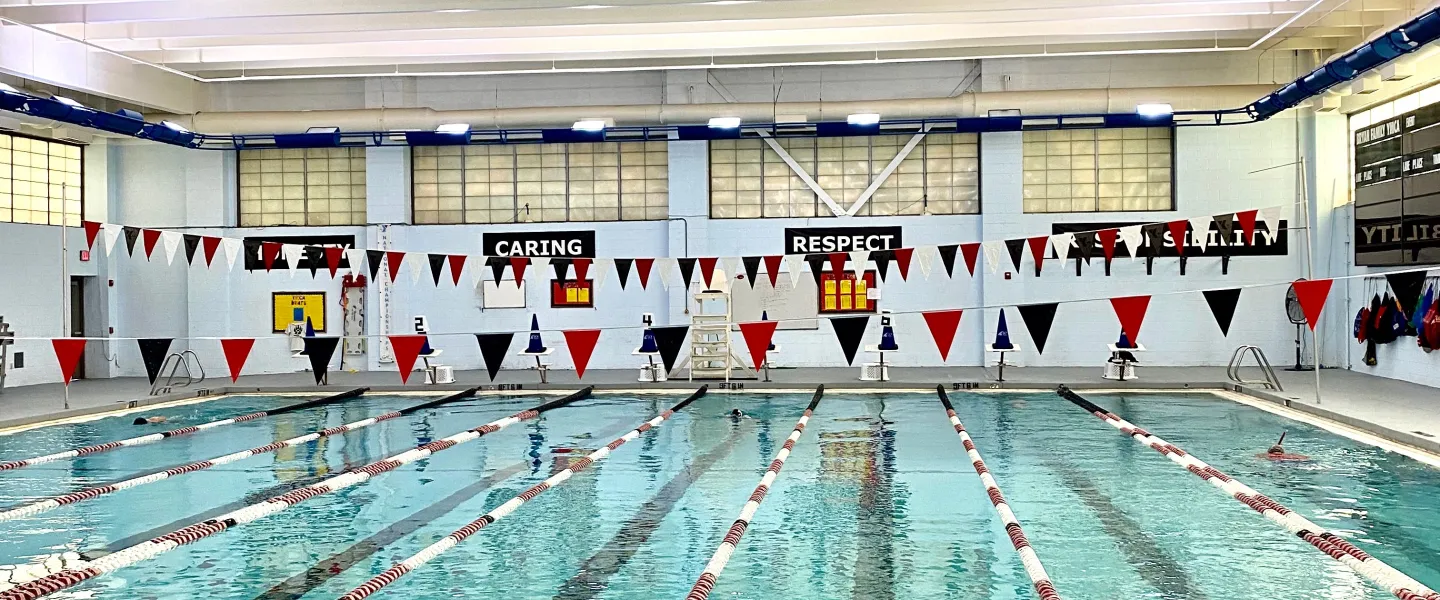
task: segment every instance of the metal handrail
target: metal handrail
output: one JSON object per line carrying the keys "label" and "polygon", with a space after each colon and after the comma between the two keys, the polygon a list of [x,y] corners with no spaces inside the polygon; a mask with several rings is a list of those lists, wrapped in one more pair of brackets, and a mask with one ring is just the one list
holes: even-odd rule
{"label": "metal handrail", "polygon": [[[1262,385],[1277,391],[1284,391],[1279,380],[1264,353],[1259,347],[1252,345],[1242,345],[1236,349],[1227,366],[1227,376],[1231,381],[1240,385]],[[1244,357],[1247,352],[1254,357],[1265,378],[1261,380],[1246,380],[1241,377],[1240,370],[1243,366]]]}
{"label": "metal handrail", "polygon": [[[151,396],[163,393],[167,393],[174,387],[186,387],[205,380],[206,376],[203,367],[197,355],[190,349],[185,351],[168,355],[161,367],[160,372],[165,372],[166,376],[163,382],[157,379],[150,392]],[[176,383],[176,375],[182,367],[184,371],[184,383]],[[197,379],[190,367],[190,361],[193,358],[196,369],[201,373]]]}

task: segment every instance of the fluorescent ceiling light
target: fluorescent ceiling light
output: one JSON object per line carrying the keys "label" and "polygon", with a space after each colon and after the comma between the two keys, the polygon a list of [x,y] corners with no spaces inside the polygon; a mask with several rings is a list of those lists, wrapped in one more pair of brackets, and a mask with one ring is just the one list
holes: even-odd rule
{"label": "fluorescent ceiling light", "polygon": [[699,4],[708,5],[724,6],[749,4],[759,2],[759,0],[710,0],[712,1],[702,2]]}
{"label": "fluorescent ceiling light", "polygon": [[332,134],[340,132],[340,128],[331,126],[320,126],[318,127],[311,127],[306,130],[306,133],[311,134]]}
{"label": "fluorescent ceiling light", "polygon": [[877,113],[859,113],[848,115],[847,119],[847,123],[851,125],[876,125],[880,120],[880,115]]}
{"label": "fluorescent ceiling light", "polygon": [[173,131],[180,133],[189,133],[189,130],[182,126],[176,123],[166,120],[168,121],[161,121],[161,125]]}
{"label": "fluorescent ceiling light", "polygon": [[437,133],[457,135],[468,134],[470,131],[470,125],[465,123],[457,123],[455,124],[444,124],[436,128]]}
{"label": "fluorescent ceiling light", "polygon": [[464,13],[475,12],[476,9],[443,9],[434,11],[436,13],[445,13],[449,14]]}
{"label": "fluorescent ceiling light", "polygon": [[741,119],[738,117],[716,117],[709,119],[708,126],[714,128],[724,128],[729,129],[738,128],[741,123]]}
{"label": "fluorescent ceiling light", "polygon": [[582,120],[576,121],[572,127],[573,130],[580,131],[601,131],[605,129],[607,123],[603,120],[591,119]]}
{"label": "fluorescent ceiling light", "polygon": [[22,93],[17,89],[10,85],[4,83],[0,83],[0,91],[17,94]]}
{"label": "fluorescent ceiling light", "polygon": [[52,99],[68,106],[79,108],[85,108],[85,106],[77,101],[67,97],[56,95],[52,95]]}
{"label": "fluorescent ceiling light", "polygon": [[1145,104],[1140,104],[1136,106],[1136,113],[1143,117],[1160,117],[1170,115],[1174,113],[1172,105],[1164,103],[1149,103]]}
{"label": "fluorescent ceiling light", "polygon": [[581,5],[570,7],[568,7],[573,9],[588,10],[612,8],[615,7],[611,5],[593,4],[588,4],[586,5]]}

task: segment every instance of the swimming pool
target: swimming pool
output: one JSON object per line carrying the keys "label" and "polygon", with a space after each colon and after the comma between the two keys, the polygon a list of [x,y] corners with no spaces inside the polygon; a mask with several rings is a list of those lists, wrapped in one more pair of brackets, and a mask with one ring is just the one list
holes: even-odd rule
{"label": "swimming pool", "polygon": [[[1061,595],[1067,598],[1374,598],[1393,597],[1237,502],[1052,393],[951,392],[952,401]],[[1034,591],[935,393],[858,393],[827,391],[713,591],[711,598],[1034,598]],[[811,398],[810,393],[712,393],[382,591],[375,598],[684,598]],[[598,393],[592,397],[260,519],[54,594],[52,598],[336,598],[659,413],[681,395]],[[1086,397],[1204,459],[1429,586],[1440,586],[1440,474],[1416,461],[1206,393],[1090,394]],[[480,396],[293,448],[99,497],[0,525],[0,563],[21,563],[69,550],[92,558],[550,400],[555,396]],[[227,426],[196,435],[0,473],[0,509],[373,416],[424,401],[414,396],[368,395],[341,403]],[[129,415],[0,435],[0,461],[136,435]],[[295,400],[237,396],[165,410],[172,424],[189,425]],[[1289,451],[1311,455],[1310,463],[1276,463],[1255,457],[1283,431]]]}

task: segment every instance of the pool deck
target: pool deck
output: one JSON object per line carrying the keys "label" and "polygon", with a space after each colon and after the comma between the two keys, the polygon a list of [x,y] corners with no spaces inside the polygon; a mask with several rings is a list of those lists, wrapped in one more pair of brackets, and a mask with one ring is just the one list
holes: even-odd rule
{"label": "pool deck", "polygon": [[[1317,406],[1313,372],[1277,371],[1285,392],[1229,383],[1224,367],[1142,367],[1139,380],[1123,382],[1100,380],[1097,367],[1031,367],[1006,369],[1004,383],[997,382],[995,368],[953,367],[947,368],[892,368],[890,382],[859,382],[857,368],[805,368],[772,370],[769,383],[752,380],[736,380],[733,387],[752,390],[812,388],[821,382],[832,388],[881,389],[930,388],[937,384],[982,389],[1052,389],[1062,383],[1076,389],[1230,389],[1373,433],[1392,441],[1440,453],[1440,408],[1436,388],[1339,369],[1321,371],[1322,400]],[[331,372],[328,386],[314,386],[311,373],[242,376],[235,384],[214,378],[164,396],[149,397],[149,385],[142,377],[76,381],[70,387],[70,410],[62,408],[64,389],[59,383],[9,388],[0,393],[0,428],[125,409],[131,402],[137,407],[222,393],[267,392],[337,392],[366,385],[376,392],[439,392],[463,389],[474,385],[516,387],[525,390],[573,390],[588,384],[600,389],[692,389],[702,383],[677,379],[658,384],[636,382],[637,370],[588,370],[583,382],[576,379],[574,371],[551,371],[548,384],[541,385],[535,370],[502,371],[492,384],[483,371],[456,371],[456,384],[436,386],[424,385],[422,373],[413,374],[408,385],[401,386],[396,372]],[[709,382],[713,391],[724,382]],[[1259,378],[1256,371],[1245,376]]]}

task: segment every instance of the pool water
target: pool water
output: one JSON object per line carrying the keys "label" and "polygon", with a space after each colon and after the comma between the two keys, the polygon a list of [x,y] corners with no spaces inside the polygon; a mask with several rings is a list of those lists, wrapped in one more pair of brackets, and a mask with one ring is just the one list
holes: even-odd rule
{"label": "pool water", "polygon": [[[1052,393],[956,393],[951,399],[1062,596],[1068,599],[1379,599],[1391,596],[1176,465]],[[710,597],[736,599],[906,598],[1029,599],[1035,593],[934,393],[859,394],[827,393]],[[802,412],[811,394],[712,394],[377,594],[381,598],[611,599],[684,597]],[[333,599],[669,407],[679,395],[600,394],[348,488],[55,594],[53,598]],[[1412,460],[1205,393],[1086,394],[1087,398],[1198,456],[1431,587],[1440,583],[1440,473]],[[481,396],[307,445],[127,490],[0,525],[0,565],[68,551],[96,556],[538,404],[541,396]],[[0,474],[0,508],[258,445],[422,402],[420,397],[368,395],[345,403],[228,426],[195,435]],[[137,434],[129,415],[0,436],[0,460],[26,457]],[[249,396],[168,409],[167,429],[286,403],[295,399]],[[1306,463],[1275,463],[1256,457],[1284,431],[1288,451],[1312,456]],[[746,419],[726,416],[732,408],[744,409]]]}

